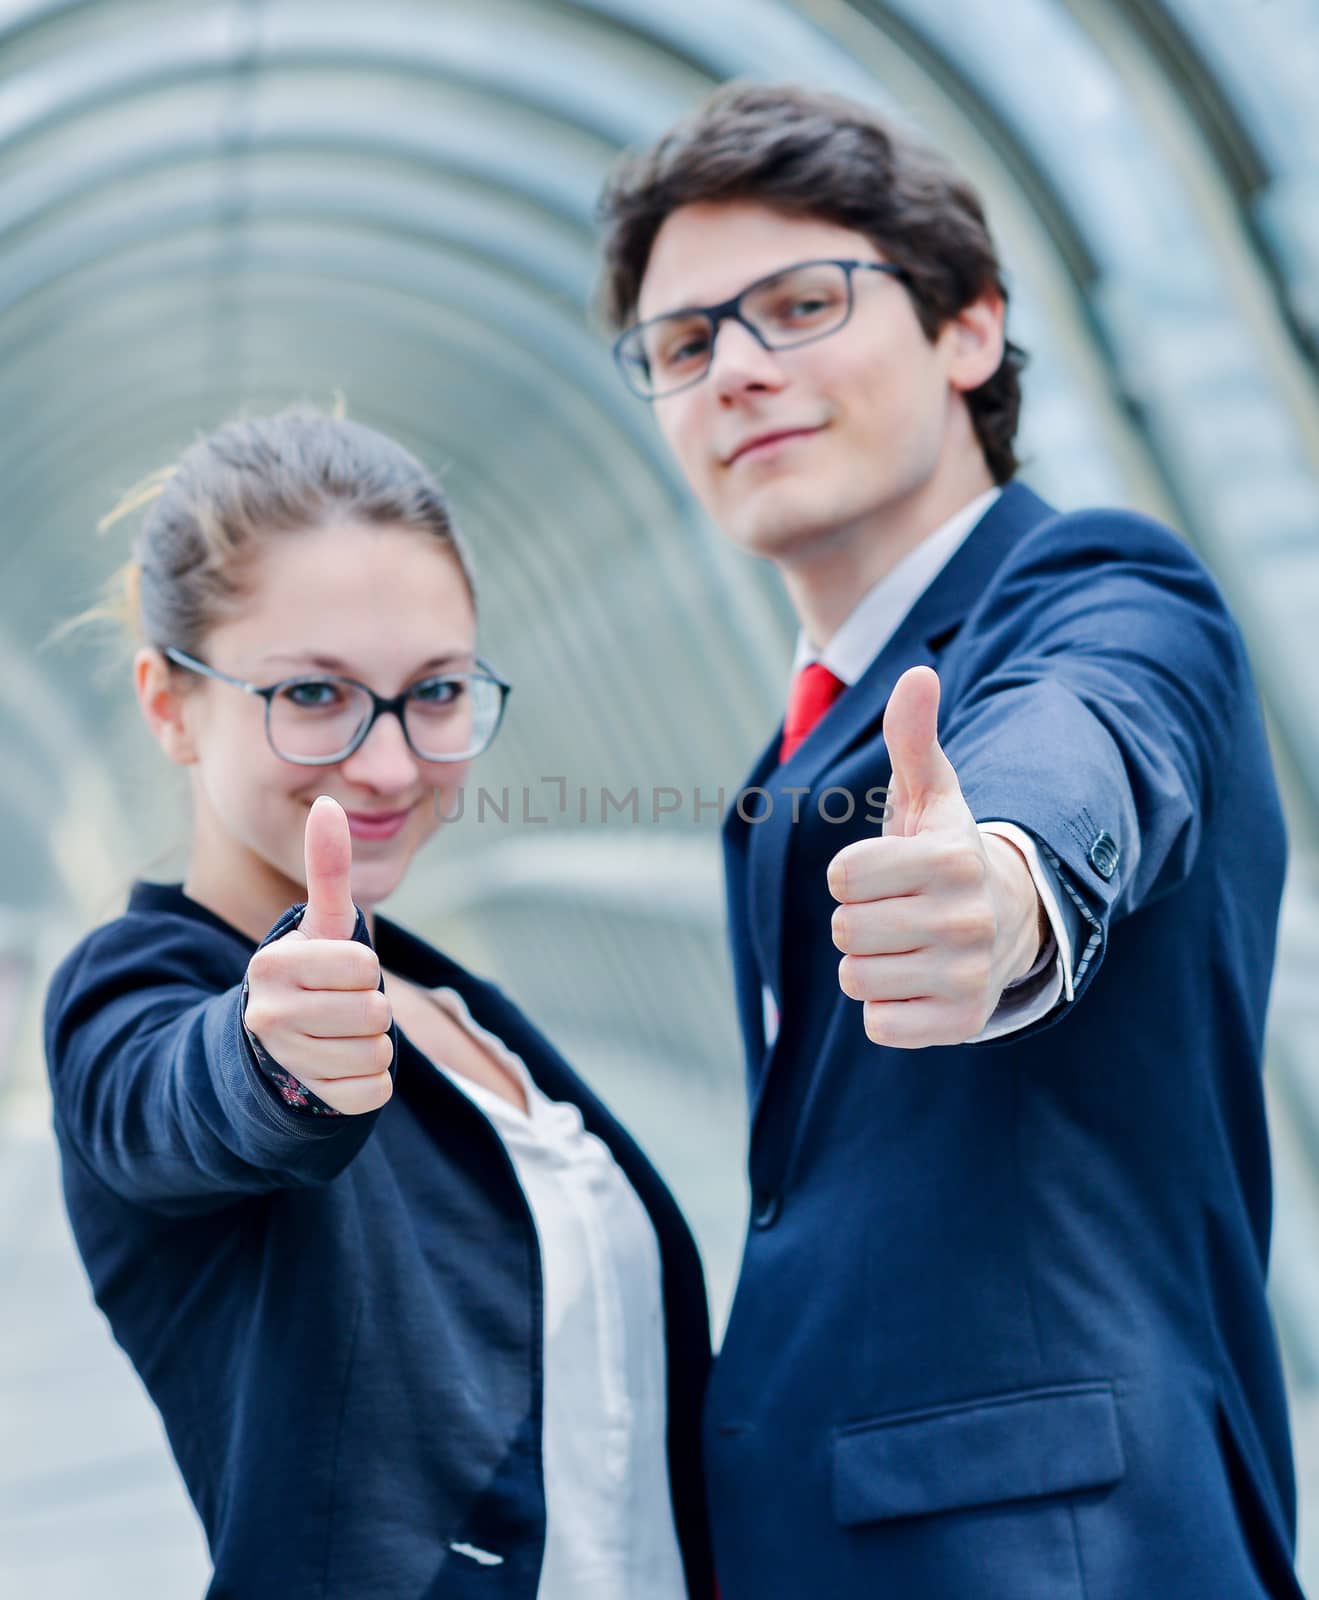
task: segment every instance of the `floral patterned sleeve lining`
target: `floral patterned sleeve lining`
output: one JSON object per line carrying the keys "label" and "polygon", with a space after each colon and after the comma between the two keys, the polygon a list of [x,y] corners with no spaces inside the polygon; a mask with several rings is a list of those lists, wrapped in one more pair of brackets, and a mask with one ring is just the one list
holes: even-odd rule
{"label": "floral patterned sleeve lining", "polygon": [[[286,1105],[313,1115],[338,1117],[343,1114],[322,1100],[271,1057],[244,1021],[244,1031],[261,1071]],[[248,979],[244,976],[239,1014],[245,1018],[248,998]]]}

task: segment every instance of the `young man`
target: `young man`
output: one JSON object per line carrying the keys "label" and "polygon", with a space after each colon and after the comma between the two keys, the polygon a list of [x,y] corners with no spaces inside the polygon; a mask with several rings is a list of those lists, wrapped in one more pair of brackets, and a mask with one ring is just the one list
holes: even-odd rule
{"label": "young man", "polygon": [[1282,1379],[1265,1297],[1271,1183],[1259,1064],[1286,844],[1265,735],[1240,636],[1203,565],[1169,530],[1125,511],[1060,514],[1014,480],[1021,355],[1004,337],[1005,286],[978,200],[967,184],[859,106],[792,90],[732,85],[613,177],[606,195],[606,296],[625,377],[647,401],[695,493],[731,540],[779,568],[802,626],[787,715],[746,782],[763,793],[730,814],[724,830],[730,933],[750,1088],[752,1217],[741,1278],[707,1401],[705,1430],[718,1576],[724,1600],[891,1595],[896,1600],[1167,1600],[1295,1596],[1293,1478]]}

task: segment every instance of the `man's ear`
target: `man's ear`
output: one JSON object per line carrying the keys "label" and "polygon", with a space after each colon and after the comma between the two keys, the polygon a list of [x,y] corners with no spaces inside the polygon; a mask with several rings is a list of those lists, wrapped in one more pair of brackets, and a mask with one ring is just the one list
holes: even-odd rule
{"label": "man's ear", "polygon": [[181,765],[194,765],[198,759],[189,719],[185,714],[185,693],[181,691],[165,657],[156,648],[144,647],[136,653],[133,664],[135,689],[142,713],[153,735],[171,761]]}
{"label": "man's ear", "polygon": [[988,289],[948,320],[938,336],[947,353],[949,379],[953,387],[964,393],[974,390],[990,379],[1002,362],[1005,346],[1005,307],[1001,296],[995,289]]}

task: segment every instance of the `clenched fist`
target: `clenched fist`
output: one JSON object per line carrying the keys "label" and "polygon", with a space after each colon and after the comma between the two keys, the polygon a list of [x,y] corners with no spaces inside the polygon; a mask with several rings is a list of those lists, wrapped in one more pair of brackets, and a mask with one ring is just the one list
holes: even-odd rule
{"label": "clenched fist", "polygon": [[305,830],[306,909],[299,927],[255,952],[248,969],[248,996],[244,1022],[271,1057],[328,1105],[344,1114],[364,1114],[382,1106],[392,1094],[392,1006],[380,988],[380,965],[374,951],[353,939],[357,914],[351,895],[351,837],[345,812],[331,797],[319,796],[310,809]]}

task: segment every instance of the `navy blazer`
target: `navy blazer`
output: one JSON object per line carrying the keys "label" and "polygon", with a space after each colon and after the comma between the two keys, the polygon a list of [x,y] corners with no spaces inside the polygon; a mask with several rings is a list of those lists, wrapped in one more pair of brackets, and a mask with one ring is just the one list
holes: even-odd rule
{"label": "navy blazer", "polygon": [[[807,1595],[928,1600],[1203,1600],[1293,1597],[1294,1490],[1283,1382],[1264,1292],[1272,1200],[1260,1060],[1285,858],[1284,828],[1257,699],[1240,636],[1203,564],[1165,527],[1120,511],[1060,515],[1023,486],[1011,484],[905,618],[891,641],[782,768],[772,740],[747,782],[768,792],[729,814],[725,829],[728,914],[752,1108],[752,1216],[739,1286],[707,1396],[704,1448],[722,1600],[794,1600]],[[839,848],[876,832],[889,773],[881,716],[898,675],[919,662],[941,674],[940,736],[975,818],[1014,821],[1038,840],[1082,916],[1075,999],[1028,1029],[987,1044],[905,1051],[873,1045],[838,982],[826,867]],[[781,1006],[781,1031],[766,1050],[760,994],[767,981]]]}
{"label": "navy blazer", "polygon": [[[241,987],[254,942],[170,885],[136,884],[126,914],[88,935],[61,964],[47,996],[47,1048],[68,1215],[97,1301],[159,1409],[215,1563],[210,1600],[459,1600],[471,1596],[534,1600],[543,1553],[545,1502],[541,1457],[542,1290],[535,1224],[499,1136],[472,1102],[395,1030],[395,1096],[378,1112],[356,1117],[319,1116],[285,1105],[260,1066],[241,1022]],[[699,1461],[699,1410],[710,1354],[701,1263],[676,1205],[637,1145],[504,995],[382,916],[374,937],[383,966],[425,986],[451,985],[480,1024],[508,1043],[549,1097],[574,1102],[635,1187],[657,1231],[664,1289],[672,1498],[691,1596],[711,1595],[711,1566]],[[281,918],[266,943],[300,920],[300,905]],[[503,1558],[480,1565],[465,1548]]]}

